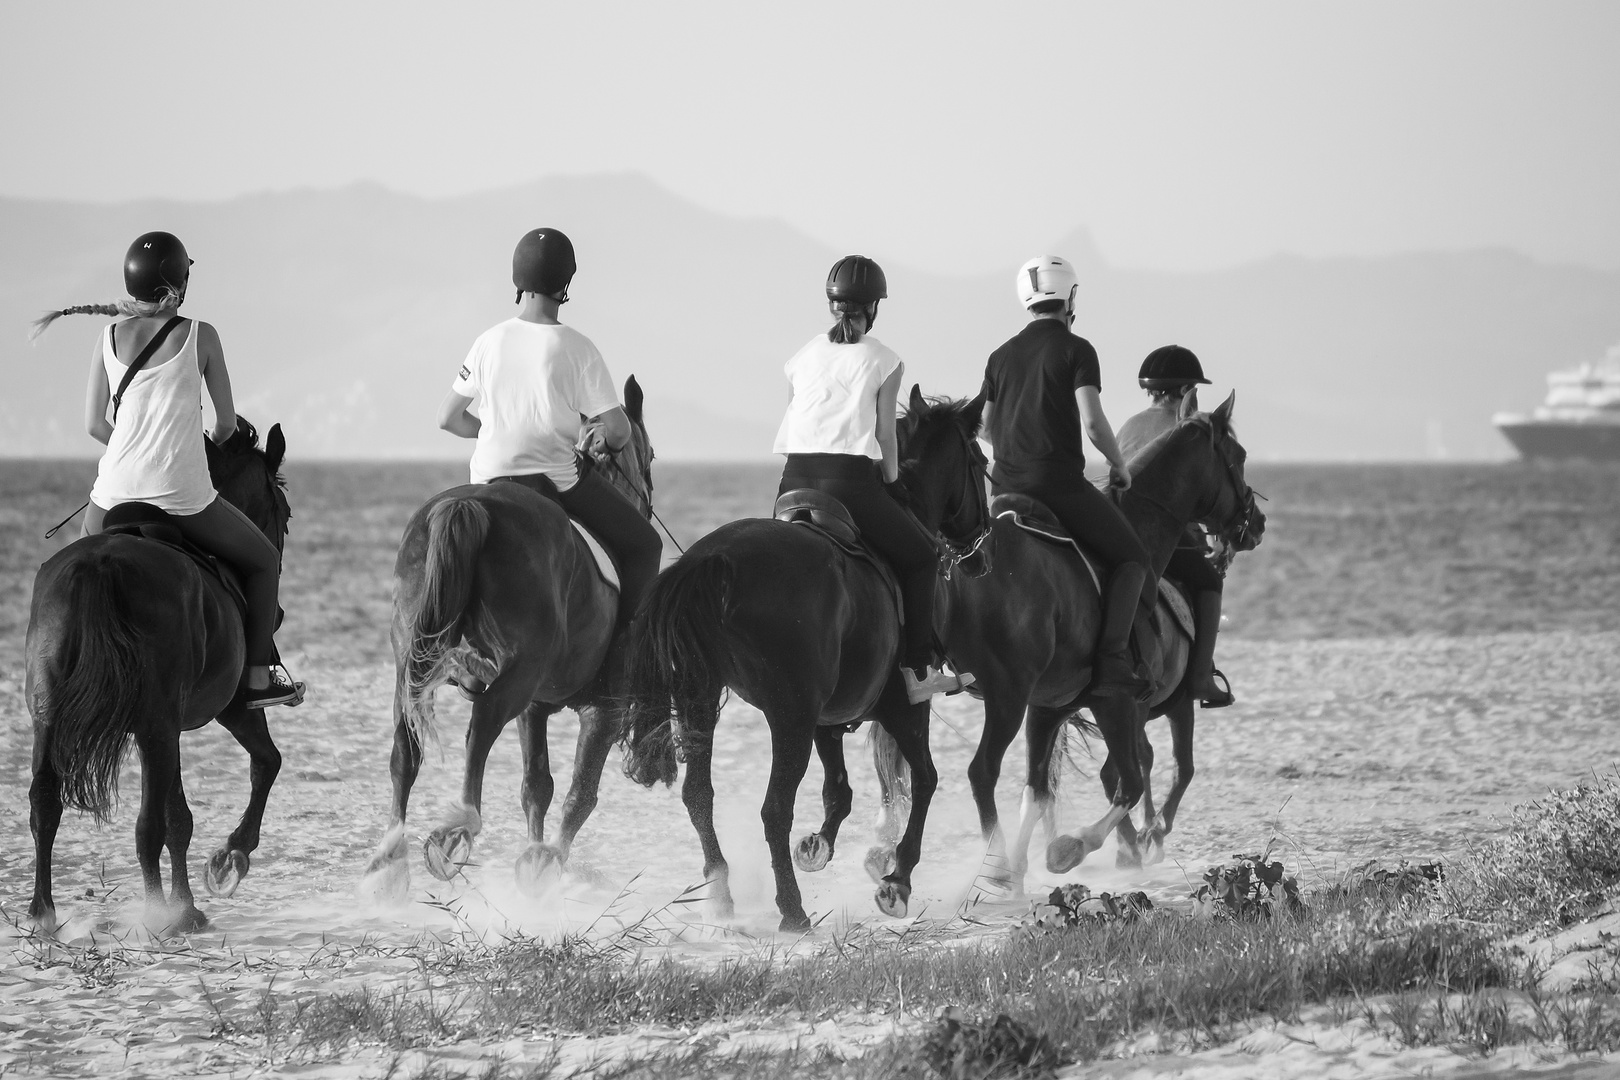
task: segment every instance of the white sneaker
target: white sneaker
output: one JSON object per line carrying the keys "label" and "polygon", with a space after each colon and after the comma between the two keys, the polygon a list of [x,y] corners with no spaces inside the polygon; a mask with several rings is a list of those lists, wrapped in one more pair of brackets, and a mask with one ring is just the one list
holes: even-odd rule
{"label": "white sneaker", "polygon": [[936,693],[950,693],[959,691],[976,682],[974,675],[964,672],[952,673],[928,665],[923,678],[918,679],[911,668],[902,666],[901,670],[909,702],[914,705],[927,701]]}

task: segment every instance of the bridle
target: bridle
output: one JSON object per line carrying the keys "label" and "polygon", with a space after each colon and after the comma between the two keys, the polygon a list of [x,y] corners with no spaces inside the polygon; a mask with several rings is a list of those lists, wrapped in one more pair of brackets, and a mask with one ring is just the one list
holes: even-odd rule
{"label": "bridle", "polygon": [[[989,553],[985,547],[995,520],[990,516],[986,482],[988,462],[976,440],[951,416],[950,429],[959,441],[967,467],[963,472],[962,486],[952,506],[945,509],[941,528],[930,533],[939,552],[943,576],[948,582],[958,569],[968,577],[981,577],[991,569]],[[977,516],[969,539],[955,540],[943,530],[943,522],[957,520],[971,503]]]}
{"label": "bridle", "polygon": [[[1208,428],[1212,451],[1221,465],[1229,486],[1234,495],[1235,506],[1231,515],[1211,531],[1221,544],[1214,557],[1217,570],[1224,570],[1238,551],[1252,549],[1259,541],[1250,542],[1258,512],[1257,500],[1265,499],[1243,480],[1225,445],[1226,440],[1217,438],[1214,422],[1202,417],[1192,421]],[[1130,498],[1150,504],[1170,521],[1180,521],[1179,515],[1163,502],[1134,486],[1120,493],[1118,499]],[[1193,522],[1201,522],[1213,514],[1219,504],[1222,492],[1218,491],[1212,495],[1208,505],[1194,511]]]}

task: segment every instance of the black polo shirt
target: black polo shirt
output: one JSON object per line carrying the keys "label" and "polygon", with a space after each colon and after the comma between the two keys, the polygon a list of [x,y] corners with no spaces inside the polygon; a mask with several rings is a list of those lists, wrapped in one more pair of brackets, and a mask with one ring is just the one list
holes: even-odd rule
{"label": "black polo shirt", "polygon": [[994,404],[988,433],[994,449],[993,483],[1002,488],[1019,491],[1049,484],[1066,485],[1085,482],[1081,423],[1075,392],[1081,386],[1101,387],[1098,355],[1089,341],[1072,333],[1061,319],[1033,319],[1022,331],[991,354],[986,367],[984,390],[988,401]]}

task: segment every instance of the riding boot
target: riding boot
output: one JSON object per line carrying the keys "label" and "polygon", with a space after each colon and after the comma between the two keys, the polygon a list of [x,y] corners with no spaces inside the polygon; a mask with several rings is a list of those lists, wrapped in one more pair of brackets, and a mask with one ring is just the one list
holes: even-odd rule
{"label": "riding boot", "polygon": [[1091,693],[1100,696],[1118,696],[1137,697],[1149,688],[1149,682],[1139,674],[1130,653],[1130,636],[1140,603],[1141,592],[1147,575],[1147,568],[1135,563],[1127,563],[1114,568],[1109,577],[1102,610],[1102,625],[1098,640]]}
{"label": "riding boot", "polygon": [[1201,707],[1207,709],[1221,708],[1232,704],[1234,700],[1229,688],[1218,685],[1214,679],[1213,655],[1220,623],[1222,598],[1221,591],[1200,591],[1196,596],[1194,607],[1195,636],[1189,654],[1186,679],[1190,694],[1199,698]]}

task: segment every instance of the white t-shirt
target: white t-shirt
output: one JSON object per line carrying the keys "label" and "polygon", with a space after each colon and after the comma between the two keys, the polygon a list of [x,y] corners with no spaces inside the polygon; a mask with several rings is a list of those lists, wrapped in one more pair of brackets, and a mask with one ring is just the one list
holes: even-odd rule
{"label": "white t-shirt", "polygon": [[500,476],[545,473],[560,490],[569,490],[577,481],[574,449],[584,420],[620,405],[612,380],[601,354],[587,337],[567,325],[545,325],[512,317],[478,336],[451,388],[455,394],[474,399],[481,424],[470,466],[471,480],[479,484]]}
{"label": "white t-shirt", "polygon": [[855,344],[834,344],[824,333],[818,335],[787,362],[784,369],[792,388],[792,399],[776,438],[773,453],[823,453],[856,455],[881,460],[883,454],[876,436],[878,390],[902,362],[896,353],[868,334]]}

